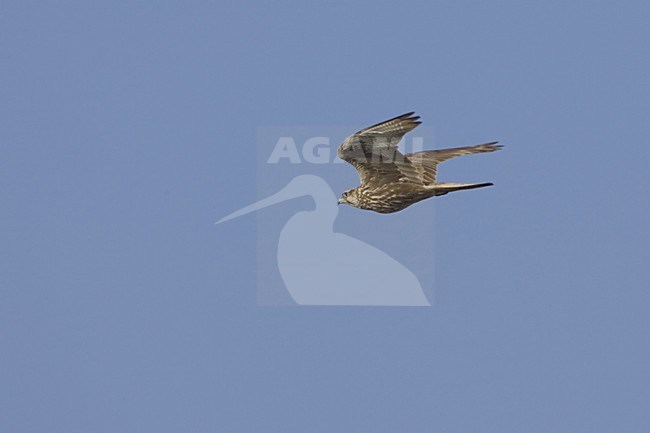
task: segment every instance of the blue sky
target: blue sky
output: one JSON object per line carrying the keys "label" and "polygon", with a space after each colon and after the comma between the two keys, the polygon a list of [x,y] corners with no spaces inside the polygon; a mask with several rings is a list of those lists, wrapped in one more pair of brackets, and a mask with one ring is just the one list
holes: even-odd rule
{"label": "blue sky", "polygon": [[[650,419],[648,319],[650,186],[648,182],[650,89],[648,53],[650,6],[644,2],[449,2],[267,3],[152,2],[91,4],[80,2],[3,2],[0,6],[0,200],[0,430],[4,432],[379,432],[645,432]],[[438,147],[469,145],[497,139],[507,146],[503,152],[446,163],[441,172],[450,180],[495,182],[490,190],[456,193],[391,216],[397,224],[435,207],[435,305],[431,308],[274,308],[257,306],[255,214],[220,227],[215,220],[256,200],[255,150],[258,126],[349,125],[357,129],[413,109],[434,129]],[[399,246],[402,259],[420,263],[431,239]],[[351,221],[378,221],[377,217],[346,206],[339,214]],[[354,186],[355,176],[350,167],[336,166],[337,186]],[[289,206],[310,206],[304,199]]]}

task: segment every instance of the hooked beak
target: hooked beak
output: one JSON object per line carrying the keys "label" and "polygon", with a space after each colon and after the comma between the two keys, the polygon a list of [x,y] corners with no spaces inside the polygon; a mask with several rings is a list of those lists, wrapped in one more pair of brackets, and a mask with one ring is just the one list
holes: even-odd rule
{"label": "hooked beak", "polygon": [[339,198],[338,199],[338,205],[346,203],[344,199],[341,197]]}

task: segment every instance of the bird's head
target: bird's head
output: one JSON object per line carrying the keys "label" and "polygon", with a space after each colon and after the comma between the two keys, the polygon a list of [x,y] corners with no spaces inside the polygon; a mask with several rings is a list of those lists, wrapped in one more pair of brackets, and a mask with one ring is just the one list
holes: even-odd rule
{"label": "bird's head", "polygon": [[358,200],[357,190],[356,188],[354,189],[348,190],[342,193],[338,200],[338,204],[346,204],[357,207],[359,203]]}

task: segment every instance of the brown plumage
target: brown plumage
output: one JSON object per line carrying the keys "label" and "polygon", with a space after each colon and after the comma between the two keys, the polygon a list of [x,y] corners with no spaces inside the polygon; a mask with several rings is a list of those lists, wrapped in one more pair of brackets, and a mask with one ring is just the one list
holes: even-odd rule
{"label": "brown plumage", "polygon": [[418,116],[413,116],[414,111],[363,129],[347,138],[338,148],[338,157],[352,164],[357,170],[360,178],[360,185],[343,193],[339,199],[339,204],[344,203],[360,208],[381,213],[391,213],[399,211],[422,200],[456,191],[477,188],[494,185],[491,183],[466,184],[456,183],[436,183],[437,164],[458,156],[479,153],[492,152],[501,148],[497,141],[474,146],[401,154],[397,146],[404,135],[417,127],[421,123]]}

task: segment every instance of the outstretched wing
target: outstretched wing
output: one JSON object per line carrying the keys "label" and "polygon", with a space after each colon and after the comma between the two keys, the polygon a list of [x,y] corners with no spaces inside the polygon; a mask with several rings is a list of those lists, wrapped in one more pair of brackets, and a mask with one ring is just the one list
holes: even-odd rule
{"label": "outstretched wing", "polygon": [[416,169],[421,183],[426,184],[436,183],[437,165],[442,162],[459,156],[480,153],[492,152],[500,149],[504,146],[497,145],[498,142],[492,142],[479,145],[439,150],[425,151],[404,155],[412,164]]}
{"label": "outstretched wing", "polygon": [[364,129],[347,138],[338,148],[338,157],[351,164],[357,169],[362,184],[382,184],[401,181],[421,183],[418,171],[404,155],[399,152],[397,145],[405,134],[420,125],[419,116],[413,116],[414,112],[410,112]]}

